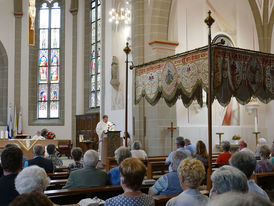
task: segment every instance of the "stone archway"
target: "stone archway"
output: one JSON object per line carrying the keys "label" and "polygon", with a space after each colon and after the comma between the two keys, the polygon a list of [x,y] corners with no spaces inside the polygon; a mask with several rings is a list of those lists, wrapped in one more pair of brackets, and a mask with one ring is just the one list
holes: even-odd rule
{"label": "stone archway", "polygon": [[0,126],[4,126],[7,125],[7,117],[8,99],[8,59],[6,51],[1,41],[0,42]]}

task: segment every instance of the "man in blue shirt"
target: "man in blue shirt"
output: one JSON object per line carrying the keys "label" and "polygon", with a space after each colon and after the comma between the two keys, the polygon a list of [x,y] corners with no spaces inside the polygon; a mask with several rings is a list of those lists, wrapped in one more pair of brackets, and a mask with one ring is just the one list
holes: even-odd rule
{"label": "man in blue shirt", "polygon": [[192,145],[190,140],[189,139],[185,139],[185,145],[186,149],[188,149],[191,153],[192,157],[196,151],[196,147],[193,145]]}
{"label": "man in blue shirt", "polygon": [[[188,156],[186,157],[191,157],[191,152],[184,147],[185,145],[185,141],[183,137],[180,136],[176,138],[176,144],[177,150],[175,151],[182,151]],[[174,151],[170,153],[166,160],[166,163],[169,164],[169,172],[172,172],[173,170],[171,166],[171,161]]]}

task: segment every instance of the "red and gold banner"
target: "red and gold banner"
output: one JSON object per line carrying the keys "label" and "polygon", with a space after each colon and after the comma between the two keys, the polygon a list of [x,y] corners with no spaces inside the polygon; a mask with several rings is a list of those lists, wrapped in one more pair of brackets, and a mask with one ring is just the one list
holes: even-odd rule
{"label": "red and gold banner", "polygon": [[[195,98],[202,105],[202,88],[207,92],[208,82],[208,50],[206,46],[198,49],[173,56],[138,66],[136,69],[135,81],[136,103],[140,101],[142,97],[145,97],[149,103],[153,105],[157,103],[159,98],[163,97],[168,105],[172,106],[180,96],[185,106],[189,106]],[[256,97],[265,103],[269,102],[270,100],[274,99],[274,55],[237,48],[213,45],[213,96],[225,107],[229,102],[233,95],[241,104],[245,104],[249,102],[251,97]]]}

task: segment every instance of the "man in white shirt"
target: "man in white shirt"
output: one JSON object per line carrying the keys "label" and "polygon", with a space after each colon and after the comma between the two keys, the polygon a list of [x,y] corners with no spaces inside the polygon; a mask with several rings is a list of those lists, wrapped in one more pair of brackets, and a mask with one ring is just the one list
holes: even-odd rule
{"label": "man in white shirt", "polygon": [[45,139],[45,137],[41,136],[41,131],[37,131],[36,133],[32,138],[32,139],[39,140]]}
{"label": "man in white shirt", "polygon": [[[179,137],[176,138],[176,142],[177,150],[175,151],[182,151],[188,156],[186,157],[191,157],[191,152],[185,148],[185,142],[184,138],[179,136]],[[169,164],[169,172],[172,172],[173,170],[171,166],[171,161],[174,151],[170,153],[166,160],[166,163]]]}
{"label": "man in white shirt", "polygon": [[247,142],[246,142],[243,140],[242,139],[239,143],[239,146],[240,152],[245,152],[243,151],[249,152],[255,155],[255,153],[248,148],[247,147]]}
{"label": "man in white shirt", "polygon": [[97,124],[96,128],[96,132],[98,136],[99,140],[99,146],[98,150],[99,156],[99,160],[102,160],[102,148],[103,136],[106,132],[107,134],[108,128],[108,117],[107,115],[103,115],[103,117],[101,121]]}
{"label": "man in white shirt", "polygon": [[269,198],[267,194],[263,189],[259,187],[251,177],[256,167],[256,159],[254,155],[254,154],[244,151],[245,152],[240,152],[236,153],[231,157],[229,161],[232,166],[237,168],[243,172],[247,177],[248,181],[247,180],[248,186],[248,192],[250,193],[254,193],[268,200],[269,200]]}

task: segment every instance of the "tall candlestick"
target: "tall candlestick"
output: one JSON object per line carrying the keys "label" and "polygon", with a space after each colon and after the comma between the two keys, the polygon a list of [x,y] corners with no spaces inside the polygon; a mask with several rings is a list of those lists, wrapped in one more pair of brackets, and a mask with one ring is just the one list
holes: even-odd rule
{"label": "tall candlestick", "polygon": [[255,132],[258,132],[258,123],[257,114],[257,110],[256,108],[255,115]]}
{"label": "tall candlestick", "polygon": [[5,139],[8,139],[8,131],[5,131]]}
{"label": "tall candlestick", "polygon": [[1,131],[1,139],[5,138],[4,137],[4,131]]}

